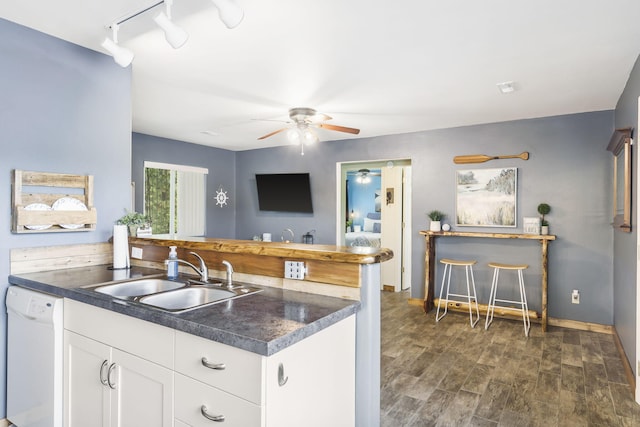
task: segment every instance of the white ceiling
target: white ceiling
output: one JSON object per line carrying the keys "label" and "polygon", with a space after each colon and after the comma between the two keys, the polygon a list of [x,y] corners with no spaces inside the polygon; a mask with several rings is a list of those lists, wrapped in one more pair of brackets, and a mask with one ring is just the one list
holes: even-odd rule
{"label": "white ceiling", "polygon": [[[358,138],[500,121],[614,109],[640,50],[640,0],[400,0],[395,2],[376,0],[237,0],[246,13],[243,22],[231,31],[223,25],[211,0],[174,0],[173,20],[190,33],[190,40],[179,51],[170,47],[151,19],[165,7],[159,6],[121,25],[119,42],[136,53],[133,65],[133,129],[137,132],[233,150],[242,150],[287,144],[285,132],[262,141],[256,138],[284,126],[289,107],[310,107],[333,116],[332,124],[361,128]],[[103,53],[100,42],[111,33],[104,26],[156,3],[152,0],[26,0],[1,2],[1,17]],[[496,83],[515,80],[517,91],[505,96],[498,91]],[[350,134],[319,130],[322,140],[353,138]]]}

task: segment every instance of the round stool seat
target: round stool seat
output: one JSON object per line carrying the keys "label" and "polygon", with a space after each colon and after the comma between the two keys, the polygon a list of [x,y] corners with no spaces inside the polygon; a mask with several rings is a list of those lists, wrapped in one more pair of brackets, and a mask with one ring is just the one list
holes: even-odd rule
{"label": "round stool seat", "polygon": [[442,258],[439,262],[443,264],[453,265],[460,266],[470,266],[474,265],[478,262],[474,260],[468,260],[470,261],[464,260],[457,260]]}
{"label": "round stool seat", "polygon": [[492,263],[488,263],[488,266],[492,268],[497,268],[511,270],[520,270],[527,269],[529,265],[525,264],[516,264],[518,265],[500,263],[490,262]]}

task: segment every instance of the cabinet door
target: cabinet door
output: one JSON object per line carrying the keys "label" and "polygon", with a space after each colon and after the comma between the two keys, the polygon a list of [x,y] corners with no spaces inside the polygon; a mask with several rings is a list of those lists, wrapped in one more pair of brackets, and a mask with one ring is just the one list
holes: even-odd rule
{"label": "cabinet door", "polygon": [[299,426],[312,427],[351,427],[355,425],[355,314],[267,358],[267,366],[265,375],[266,387],[266,403],[267,427],[295,427]]}
{"label": "cabinet door", "polygon": [[69,427],[78,427],[97,426],[108,427],[110,423],[109,417],[110,393],[110,388],[102,383],[101,379],[106,381],[106,377],[111,354],[110,347],[98,342],[69,331],[64,331],[64,356],[65,360],[64,389],[64,426]]}
{"label": "cabinet door", "polygon": [[115,365],[115,369],[111,377],[111,382],[114,388],[111,405],[112,425],[118,427],[139,427],[143,426],[168,427],[173,426],[173,372],[169,369],[117,349],[112,349],[112,360]]}

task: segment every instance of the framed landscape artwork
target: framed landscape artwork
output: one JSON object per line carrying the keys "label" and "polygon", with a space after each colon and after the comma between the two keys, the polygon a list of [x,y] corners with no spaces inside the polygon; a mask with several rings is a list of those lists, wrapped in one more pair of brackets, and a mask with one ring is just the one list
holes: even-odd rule
{"label": "framed landscape artwork", "polygon": [[516,227],[517,183],[517,168],[497,168],[493,169],[472,169],[456,171],[456,225],[461,226]]}

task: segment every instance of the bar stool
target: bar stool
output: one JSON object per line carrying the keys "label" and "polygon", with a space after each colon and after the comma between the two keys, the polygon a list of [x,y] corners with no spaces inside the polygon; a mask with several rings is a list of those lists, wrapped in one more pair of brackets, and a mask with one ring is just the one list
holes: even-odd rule
{"label": "bar stool", "polygon": [[[470,324],[473,329],[480,318],[476,295],[476,291],[472,265],[473,266],[477,261],[473,260],[469,261],[448,259],[441,259],[440,261],[444,266],[444,270],[437,311],[436,316],[436,323],[447,314],[449,298],[452,296],[460,298],[466,298],[469,308]],[[465,294],[450,293],[450,288],[451,270],[453,266],[465,266],[467,293]],[[443,314],[439,315],[443,291],[445,284],[445,279],[447,283],[447,289],[445,299],[445,306]],[[476,313],[474,322],[474,317],[472,307],[472,300],[475,305],[475,309]],[[470,276],[471,278],[471,287],[470,284]]]}
{"label": "bar stool", "polygon": [[[496,306],[496,302],[506,303],[519,305],[519,308],[497,305],[500,309],[521,311],[524,325],[525,336],[529,336],[530,325],[530,321],[525,287],[523,279],[523,270],[529,267],[525,264],[517,265],[497,263],[492,262],[487,265],[494,269],[493,277],[490,294],[489,304],[487,310],[487,316],[485,324],[485,331],[492,322],[494,313]],[[501,270],[517,270],[520,295],[520,300],[513,300],[499,299],[496,297],[497,293],[499,274]]]}

